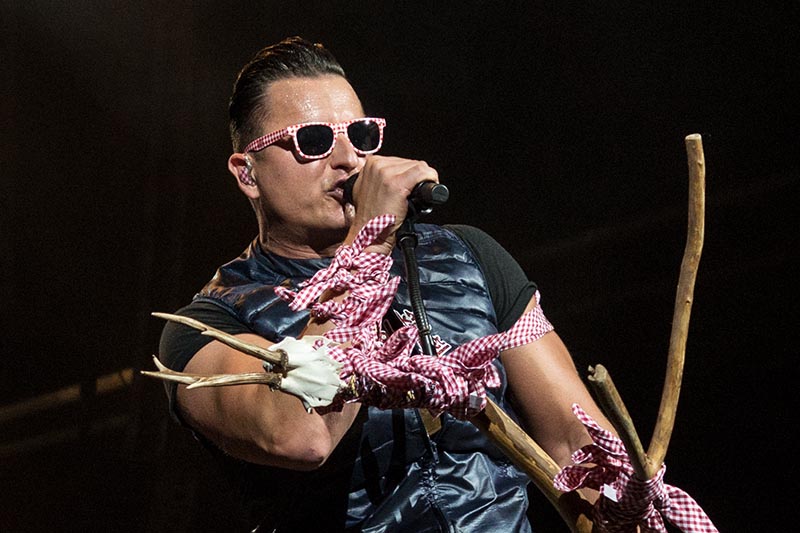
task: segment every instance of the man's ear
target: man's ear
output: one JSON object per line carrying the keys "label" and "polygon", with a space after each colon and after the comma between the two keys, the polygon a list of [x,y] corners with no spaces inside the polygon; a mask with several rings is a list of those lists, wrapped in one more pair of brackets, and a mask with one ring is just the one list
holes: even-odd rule
{"label": "man's ear", "polygon": [[237,184],[242,192],[251,199],[255,199],[259,197],[259,191],[256,184],[252,160],[248,155],[240,153],[234,153],[229,157],[228,164],[228,168],[232,175],[237,178]]}

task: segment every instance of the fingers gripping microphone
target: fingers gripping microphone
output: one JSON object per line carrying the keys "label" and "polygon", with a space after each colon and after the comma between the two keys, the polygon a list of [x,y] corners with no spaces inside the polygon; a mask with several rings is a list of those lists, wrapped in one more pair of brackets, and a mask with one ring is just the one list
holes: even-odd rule
{"label": "fingers gripping microphone", "polygon": [[[426,180],[417,184],[407,198],[419,212],[428,212],[435,206],[445,204],[449,197],[449,189],[444,185],[430,180]],[[358,177],[358,172],[348,178],[343,187],[344,191],[344,200],[349,203],[353,204],[353,198],[352,194],[354,185]]]}

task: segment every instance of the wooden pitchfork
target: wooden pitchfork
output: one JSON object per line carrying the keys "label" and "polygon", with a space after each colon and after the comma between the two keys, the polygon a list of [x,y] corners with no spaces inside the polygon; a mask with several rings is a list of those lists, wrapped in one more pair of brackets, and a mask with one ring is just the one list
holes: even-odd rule
{"label": "wooden pitchfork", "polygon": [[[689,322],[696,275],[703,244],[705,192],[705,163],[700,134],[692,134],[685,138],[689,169],[689,203],[688,236],[681,267],[673,317],[666,375],[657,421],[650,446],[645,452],[629,415],[606,369],[601,364],[590,368],[589,382],[602,409],[614,426],[627,449],[637,477],[647,481],[656,474],[662,465],[673,429],[682,379]],[[590,533],[592,529],[590,514],[592,505],[576,492],[562,493],[553,487],[553,480],[560,470],[555,461],[507,415],[491,399],[487,399],[486,409],[470,420],[482,431],[520,468],[524,471],[554,506],[572,531],[578,533]],[[261,383],[280,389],[281,373],[272,372],[237,375],[202,376],[173,372],[165,367],[156,359],[160,372],[141,372],[146,375],[190,384],[194,387],[231,385],[238,383]],[[189,318],[161,313],[152,313],[156,316],[188,325],[240,351],[274,365],[276,370],[287,365],[286,354],[261,348],[241,341],[232,336]]]}

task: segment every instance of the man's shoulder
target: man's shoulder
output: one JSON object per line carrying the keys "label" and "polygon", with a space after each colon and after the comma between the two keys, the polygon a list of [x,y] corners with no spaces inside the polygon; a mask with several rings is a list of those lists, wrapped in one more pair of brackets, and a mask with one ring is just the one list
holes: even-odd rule
{"label": "man's shoulder", "polygon": [[206,286],[219,285],[230,286],[251,284],[256,283],[274,285],[280,283],[282,277],[267,255],[262,252],[256,239],[250,243],[246,249],[236,258],[220,266]]}

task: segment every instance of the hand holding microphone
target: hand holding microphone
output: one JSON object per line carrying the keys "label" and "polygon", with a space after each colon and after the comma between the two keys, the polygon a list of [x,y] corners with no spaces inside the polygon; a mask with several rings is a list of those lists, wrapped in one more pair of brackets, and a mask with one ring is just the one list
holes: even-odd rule
{"label": "hand holding microphone", "polygon": [[[445,204],[449,197],[449,189],[444,185],[431,180],[425,180],[417,184],[408,197],[408,201],[414,204],[419,212],[429,212],[434,206]],[[360,174],[356,173],[349,177],[344,185],[344,200],[348,203],[353,204],[353,187]]]}
{"label": "hand holding microphone", "polygon": [[373,155],[369,157],[360,172],[351,176],[343,185],[343,200],[355,207],[355,212],[352,216],[350,230],[347,241],[354,238],[360,228],[370,220],[380,215],[387,214],[395,215],[397,221],[377,247],[384,253],[389,253],[394,245],[394,234],[408,215],[429,212],[434,205],[442,205],[447,199],[450,193],[445,186],[438,183],[438,173],[423,161],[411,160],[402,158]]}
{"label": "hand holding microphone", "polygon": [[[403,193],[419,212],[428,212],[433,206],[445,204],[449,197],[449,191],[446,186],[438,183],[438,173],[423,161],[418,161],[394,157],[372,156],[367,162],[361,172],[350,176],[344,185],[344,201],[354,205],[354,186],[362,173],[372,185],[372,189],[378,193],[370,199],[370,192],[360,193],[359,201],[363,203],[381,203],[390,200],[389,196],[397,196],[397,191],[412,189],[410,194]],[[378,191],[377,187],[383,186],[383,190]]]}

